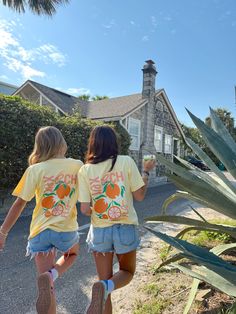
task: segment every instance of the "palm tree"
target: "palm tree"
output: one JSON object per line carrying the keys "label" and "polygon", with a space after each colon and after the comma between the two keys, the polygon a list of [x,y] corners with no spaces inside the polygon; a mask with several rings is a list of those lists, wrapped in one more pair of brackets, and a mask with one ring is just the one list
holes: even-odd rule
{"label": "palm tree", "polygon": [[46,14],[44,15],[52,16],[56,11],[56,6],[59,5],[64,4],[69,2],[69,0],[27,0],[29,1],[23,0],[2,0],[3,5],[7,6],[12,9],[20,13],[25,12],[25,8],[28,7],[32,12],[36,14],[41,15]]}
{"label": "palm tree", "polygon": [[106,99],[110,98],[109,97],[104,95],[105,96],[96,95],[92,97],[92,100],[95,101]]}

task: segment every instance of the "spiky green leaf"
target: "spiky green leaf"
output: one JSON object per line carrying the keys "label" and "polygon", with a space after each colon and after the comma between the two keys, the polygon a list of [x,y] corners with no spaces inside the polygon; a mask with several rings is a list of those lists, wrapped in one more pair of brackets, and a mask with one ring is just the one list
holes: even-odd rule
{"label": "spiky green leaf", "polygon": [[236,179],[236,154],[232,149],[224,140],[221,136],[216,133],[213,129],[208,126],[202,121],[194,115],[188,110],[187,111],[191,118],[194,123],[197,127],[201,133],[204,140],[207,145],[215,155],[225,166],[235,179]]}
{"label": "spiky green leaf", "polygon": [[[194,219],[186,217],[180,216],[167,215],[164,215],[160,216],[154,216],[146,218],[144,219],[148,222],[152,222],[150,223],[157,222],[168,222],[176,224],[187,225],[194,227],[195,230],[206,230],[218,232],[226,233],[230,235],[234,238],[236,238],[236,228],[234,227],[224,225],[220,224],[214,224]],[[180,231],[183,232],[184,234],[184,231]]]}

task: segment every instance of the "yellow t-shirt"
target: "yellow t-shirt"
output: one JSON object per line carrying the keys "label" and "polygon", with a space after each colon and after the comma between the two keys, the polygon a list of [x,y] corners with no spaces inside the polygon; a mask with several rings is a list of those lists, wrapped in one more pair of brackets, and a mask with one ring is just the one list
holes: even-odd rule
{"label": "yellow t-shirt", "polygon": [[144,186],[144,182],[135,163],[131,157],[119,155],[113,169],[110,173],[111,163],[111,159],[95,164],[86,164],[82,166],[79,172],[79,202],[92,202],[92,207],[91,222],[94,227],[103,227],[110,226],[116,223],[127,224],[138,224],[138,220],[136,212],[133,205],[133,199],[132,192],[133,192]]}
{"label": "yellow t-shirt", "polygon": [[66,232],[78,230],[76,203],[78,199],[78,172],[83,164],[80,160],[76,160],[71,158],[55,158],[32,165],[27,168],[21,179],[12,194],[26,201],[30,201],[35,195],[36,199],[36,205],[33,212],[30,228],[30,233],[29,238],[32,238],[41,232],[46,229],[51,229],[58,232]]}

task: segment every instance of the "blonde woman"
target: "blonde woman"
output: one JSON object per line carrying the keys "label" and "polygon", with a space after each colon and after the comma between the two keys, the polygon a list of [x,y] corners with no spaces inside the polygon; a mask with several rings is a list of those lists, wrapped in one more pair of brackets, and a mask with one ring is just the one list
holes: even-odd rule
{"label": "blonde woman", "polygon": [[[56,304],[53,286],[53,282],[67,270],[72,266],[76,259],[79,248],[79,240],[77,218],[76,202],[78,198],[78,172],[83,163],[79,160],[64,157],[67,150],[67,145],[60,131],[56,127],[48,126],[39,129],[36,135],[34,148],[32,153],[29,157],[29,165],[12,194],[18,198],[16,200],[10,209],[0,229],[0,250],[3,250],[7,236],[10,230],[16,222],[28,201],[35,197],[36,199],[36,205],[34,209],[31,222],[27,248],[27,254],[35,258],[35,262],[38,273],[38,298],[36,304],[37,313],[42,314],[52,314],[56,313]],[[56,261],[57,251],[63,252],[63,255]]]}

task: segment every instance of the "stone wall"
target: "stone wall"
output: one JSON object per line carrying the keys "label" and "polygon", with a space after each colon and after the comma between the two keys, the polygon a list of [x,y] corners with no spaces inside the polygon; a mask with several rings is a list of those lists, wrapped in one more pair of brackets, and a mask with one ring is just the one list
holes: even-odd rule
{"label": "stone wall", "polygon": [[[130,155],[136,162],[141,172],[142,169],[142,160],[144,155],[149,154],[157,154],[154,144],[154,129],[155,125],[163,128],[162,149],[163,155],[169,160],[173,160],[173,154],[164,154],[164,144],[165,146],[164,138],[165,134],[171,135],[172,137],[179,138],[180,136],[179,132],[166,104],[164,97],[160,96],[161,97],[149,99],[148,103],[143,107],[129,116],[132,118],[141,120],[141,126],[140,147],[139,151],[130,151]],[[150,177],[150,185],[156,185],[158,182],[167,181],[166,174],[170,171],[162,165],[158,165],[155,170],[151,172]]]}

